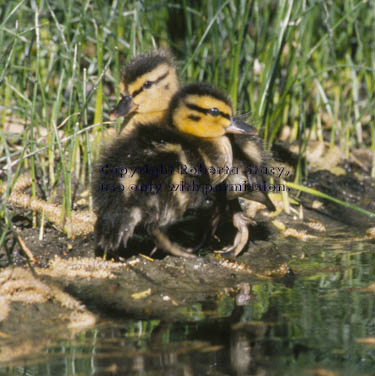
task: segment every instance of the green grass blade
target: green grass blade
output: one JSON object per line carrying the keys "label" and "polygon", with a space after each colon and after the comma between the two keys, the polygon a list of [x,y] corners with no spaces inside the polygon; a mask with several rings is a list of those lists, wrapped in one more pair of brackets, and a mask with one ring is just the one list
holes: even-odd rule
{"label": "green grass blade", "polygon": [[329,200],[337,204],[351,209],[359,212],[368,216],[372,218],[375,218],[375,213],[369,211],[353,204],[348,203],[321,192],[311,188],[306,187],[302,185],[290,182],[286,182],[287,187],[298,190],[305,193],[310,194],[317,197]]}

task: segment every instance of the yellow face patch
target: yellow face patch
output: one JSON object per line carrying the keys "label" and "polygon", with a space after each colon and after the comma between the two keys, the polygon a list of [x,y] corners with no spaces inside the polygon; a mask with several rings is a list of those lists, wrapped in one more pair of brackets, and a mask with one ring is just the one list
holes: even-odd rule
{"label": "yellow face patch", "polygon": [[164,75],[170,68],[171,67],[166,64],[162,64],[158,66],[153,70],[153,71],[145,73],[145,74],[139,77],[127,87],[128,89],[129,94],[131,95],[135,92],[141,89],[141,88],[146,81],[150,81],[151,82],[156,81],[159,77]]}
{"label": "yellow face patch", "polygon": [[[198,137],[207,138],[221,137],[225,134],[225,130],[230,124],[230,118],[232,114],[232,108],[225,103],[211,96],[204,96],[192,95],[183,100],[174,111],[173,118],[174,125],[181,131]],[[220,112],[216,117],[208,112],[208,110],[215,108]]]}
{"label": "yellow face patch", "polygon": [[[133,102],[138,106],[137,113],[151,113],[157,111],[166,111],[168,107],[171,98],[178,89],[179,85],[178,79],[175,68],[166,64],[161,64],[152,71],[146,73],[138,78],[126,87],[126,94],[133,96]],[[149,82],[151,86],[147,87],[147,82]]]}

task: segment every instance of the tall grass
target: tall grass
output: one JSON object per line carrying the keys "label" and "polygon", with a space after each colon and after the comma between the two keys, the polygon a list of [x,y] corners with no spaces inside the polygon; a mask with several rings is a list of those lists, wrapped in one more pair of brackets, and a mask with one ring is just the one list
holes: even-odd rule
{"label": "tall grass", "polygon": [[[183,81],[207,81],[224,89],[232,99],[236,112],[252,116],[269,146],[286,126],[290,130],[289,141],[299,141],[301,156],[310,137],[324,138],[334,145],[339,145],[345,157],[352,147],[370,147],[375,156],[374,104],[375,82],[375,6],[372,0],[289,0],[279,1],[217,0],[198,2],[193,0],[173,1],[112,1],[96,0],[55,2],[50,0],[3,0],[0,12],[0,163],[2,170],[2,180],[8,183],[0,208],[3,227],[0,237],[0,244],[11,225],[11,217],[7,211],[6,204],[12,185],[21,170],[28,170],[42,185],[50,199],[57,184],[64,182],[64,215],[69,216],[72,208],[72,179],[77,178],[83,184],[89,183],[96,147],[92,140],[100,141],[109,110],[119,97],[119,81],[124,63],[137,54],[159,46],[169,48],[176,57]],[[21,125],[22,133],[14,133],[16,124]]]}

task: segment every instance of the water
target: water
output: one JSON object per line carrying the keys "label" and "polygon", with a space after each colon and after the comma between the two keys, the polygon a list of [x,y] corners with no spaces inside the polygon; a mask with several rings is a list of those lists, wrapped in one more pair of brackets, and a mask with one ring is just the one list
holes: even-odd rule
{"label": "water", "polygon": [[[211,299],[197,302],[191,308],[188,322],[162,322],[158,320],[121,320],[100,322],[97,327],[75,335],[70,338],[51,342],[37,354],[13,362],[0,368],[0,375],[264,375],[316,375],[320,376],[349,375],[375,375],[375,290],[374,286],[375,266],[375,244],[332,237],[317,243],[308,243],[290,263],[295,273],[295,278],[282,281],[258,281],[250,284],[251,293],[244,299],[238,299],[230,289],[221,291]],[[239,305],[235,302],[241,301],[246,305]]]}

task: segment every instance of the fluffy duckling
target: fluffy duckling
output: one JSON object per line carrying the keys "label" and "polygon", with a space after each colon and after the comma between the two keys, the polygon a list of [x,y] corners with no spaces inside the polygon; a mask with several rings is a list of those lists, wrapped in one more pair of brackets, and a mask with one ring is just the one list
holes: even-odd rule
{"label": "fluffy duckling", "polygon": [[[98,218],[95,227],[95,232],[98,245],[106,251],[118,249],[121,243],[126,247],[128,240],[132,237],[136,226],[142,226],[152,238],[156,246],[166,252],[177,256],[192,257],[191,251],[171,242],[165,231],[172,225],[181,220],[188,209],[212,208],[216,206],[207,197],[207,187],[211,184],[210,175],[199,170],[196,166],[204,165],[208,161],[222,161],[223,151],[230,143],[225,135],[229,133],[254,133],[253,129],[233,116],[231,103],[222,93],[206,85],[194,84],[185,87],[175,94],[170,102],[166,126],[159,123],[137,123],[132,133],[115,140],[111,147],[103,153],[95,170],[92,188],[95,212]],[[219,183],[226,176],[217,178]],[[230,160],[231,150],[228,154]]]}
{"label": "fluffy duckling", "polygon": [[[122,134],[132,134],[136,123],[154,122],[165,123],[161,121],[165,115],[172,96],[178,89],[179,84],[175,66],[170,56],[165,51],[156,51],[138,57],[128,64],[122,78],[126,93],[111,114],[112,118],[127,115],[123,124]],[[247,166],[262,166],[265,162],[265,155],[262,142],[258,137],[247,135],[230,135],[230,143],[221,143],[222,153],[218,160],[205,160],[205,165],[221,167],[230,164],[238,168],[239,174],[227,175],[226,184],[230,186],[243,186],[244,182],[263,185],[264,177],[260,175],[249,175]],[[234,251],[235,256],[241,251],[248,241],[248,225],[252,220],[243,214],[238,201],[240,197],[259,202],[263,204],[270,210],[276,209],[265,191],[257,191],[229,190],[222,197],[223,201],[232,200],[230,204],[233,215],[233,223],[238,232],[233,246],[226,249],[226,251]],[[219,175],[211,175],[211,184],[215,186],[221,182],[223,175],[218,179]],[[225,160],[233,155],[234,160]],[[221,210],[225,210],[224,204]]]}

